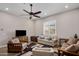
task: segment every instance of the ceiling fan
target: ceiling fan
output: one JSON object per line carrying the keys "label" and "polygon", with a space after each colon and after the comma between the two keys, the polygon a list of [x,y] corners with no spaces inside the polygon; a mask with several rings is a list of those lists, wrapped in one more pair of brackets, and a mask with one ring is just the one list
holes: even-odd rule
{"label": "ceiling fan", "polygon": [[32,19],[33,16],[39,18],[41,17],[36,15],[41,13],[41,11],[33,12],[32,10],[32,6],[34,5],[30,4],[31,9],[30,12],[24,9],[22,10],[25,12],[29,14],[30,15],[29,19]]}

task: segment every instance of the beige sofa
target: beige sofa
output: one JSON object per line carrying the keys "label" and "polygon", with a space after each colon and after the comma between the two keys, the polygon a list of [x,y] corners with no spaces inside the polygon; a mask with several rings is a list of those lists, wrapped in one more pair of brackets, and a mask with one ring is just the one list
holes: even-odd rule
{"label": "beige sofa", "polygon": [[43,44],[52,46],[53,45],[52,40],[42,39],[38,39],[38,43],[42,43]]}
{"label": "beige sofa", "polygon": [[49,40],[45,38],[40,38],[38,39],[38,43],[45,44],[46,45],[55,46],[59,44],[57,36],[55,36],[57,35],[53,36],[51,40]]}
{"label": "beige sofa", "polygon": [[35,56],[52,56],[54,52],[55,51],[51,48],[33,48],[32,50],[32,54]]}

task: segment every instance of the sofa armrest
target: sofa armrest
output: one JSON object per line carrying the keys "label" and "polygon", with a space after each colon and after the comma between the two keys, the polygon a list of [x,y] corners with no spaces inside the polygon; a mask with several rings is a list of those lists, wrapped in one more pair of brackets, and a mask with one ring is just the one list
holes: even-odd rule
{"label": "sofa armrest", "polygon": [[13,53],[14,52],[21,52],[22,50],[22,44],[20,43],[9,43],[7,44],[8,48],[8,52],[12,53],[11,52]]}
{"label": "sofa armrest", "polygon": [[58,48],[58,53],[59,57],[62,51],[62,55],[73,56],[79,56],[79,54],[74,52],[70,52],[60,48]]}

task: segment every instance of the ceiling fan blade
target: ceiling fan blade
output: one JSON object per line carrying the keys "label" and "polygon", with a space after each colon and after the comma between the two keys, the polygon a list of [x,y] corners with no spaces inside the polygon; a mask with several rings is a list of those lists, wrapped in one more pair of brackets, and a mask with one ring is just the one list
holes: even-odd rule
{"label": "ceiling fan blade", "polygon": [[36,12],[32,14],[38,14],[42,12],[40,11]]}
{"label": "ceiling fan blade", "polygon": [[30,14],[30,12],[29,12],[24,9],[22,10],[25,11],[25,12]]}
{"label": "ceiling fan blade", "polygon": [[33,16],[40,18],[41,17],[34,14]]}

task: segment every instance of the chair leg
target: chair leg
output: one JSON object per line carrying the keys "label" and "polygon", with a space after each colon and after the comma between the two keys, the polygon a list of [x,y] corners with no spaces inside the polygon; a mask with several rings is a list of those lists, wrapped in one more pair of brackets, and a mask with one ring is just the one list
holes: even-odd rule
{"label": "chair leg", "polygon": [[61,54],[59,49],[58,52],[58,56],[62,55]]}
{"label": "chair leg", "polygon": [[62,52],[61,56],[63,56],[65,54]]}

